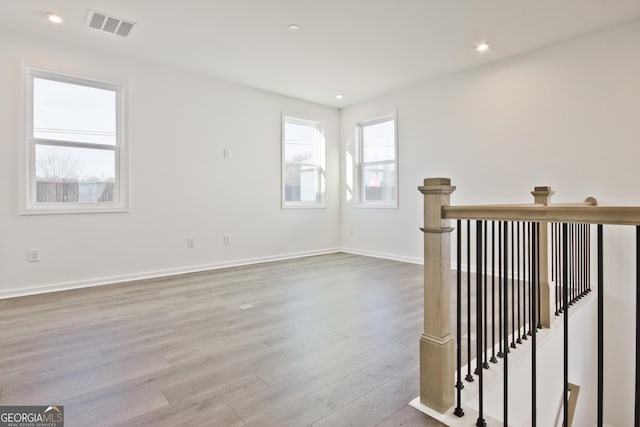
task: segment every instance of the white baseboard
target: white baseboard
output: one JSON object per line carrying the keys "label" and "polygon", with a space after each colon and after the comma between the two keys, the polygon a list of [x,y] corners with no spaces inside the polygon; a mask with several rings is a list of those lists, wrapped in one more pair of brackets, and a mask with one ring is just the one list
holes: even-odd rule
{"label": "white baseboard", "polygon": [[410,257],[388,253],[364,250],[352,248],[347,248],[341,247],[340,252],[352,254],[386,259],[416,264],[423,265],[423,258],[418,258]]}
{"label": "white baseboard", "polygon": [[184,274],[201,272],[234,267],[300,258],[341,252],[340,248],[328,248],[321,250],[298,252],[271,256],[241,259],[201,265],[176,268],[121,275],[65,282],[44,285],[26,288],[0,290],[0,299],[5,299],[68,290],[128,282],[149,279],[174,276]]}
{"label": "white baseboard", "polygon": [[84,288],[158,278],[175,276],[185,274],[216,270],[226,268],[293,259],[342,252],[357,255],[379,258],[422,265],[424,261],[420,258],[416,258],[387,253],[350,248],[328,248],[322,250],[299,252],[271,256],[241,259],[201,265],[159,270],[137,273],[104,277],[50,284],[26,288],[0,290],[0,299],[4,299]]}
{"label": "white baseboard", "polygon": [[[443,413],[440,413],[428,407],[420,402],[420,398],[419,396],[409,402],[409,406],[410,406],[450,427],[464,427],[475,426],[478,415],[478,411],[468,407],[465,407],[465,414],[463,418],[458,417],[453,414],[454,407],[451,408]],[[483,413],[483,416],[488,425],[498,426],[503,423],[494,419]]]}

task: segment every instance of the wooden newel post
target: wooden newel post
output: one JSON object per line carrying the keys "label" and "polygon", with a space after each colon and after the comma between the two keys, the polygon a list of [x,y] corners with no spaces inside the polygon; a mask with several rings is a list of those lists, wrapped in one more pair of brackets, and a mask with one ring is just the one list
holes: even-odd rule
{"label": "wooden newel post", "polygon": [[[554,300],[552,296],[556,290],[551,288],[550,281],[549,263],[550,259],[548,248],[548,228],[547,223],[541,222],[540,224],[538,240],[539,255],[540,293],[539,291],[540,305],[540,316],[539,323],[546,328],[550,328],[554,317]],[[534,197],[534,203],[549,206],[551,203],[551,197],[554,193],[550,187],[535,187],[531,193]]]}
{"label": "wooden newel post", "polygon": [[447,178],[432,178],[424,180],[424,185],[418,188],[424,196],[424,228],[420,229],[424,232],[424,330],[420,339],[420,402],[425,405],[442,413],[454,405],[455,366],[455,342],[451,330],[450,306],[451,248],[451,228],[448,220],[442,220],[442,207],[450,205],[450,195],[455,189]]}

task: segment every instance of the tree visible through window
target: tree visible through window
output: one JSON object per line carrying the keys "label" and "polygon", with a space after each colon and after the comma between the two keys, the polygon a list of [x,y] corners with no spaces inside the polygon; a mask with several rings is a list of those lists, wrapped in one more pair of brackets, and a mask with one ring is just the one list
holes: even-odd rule
{"label": "tree visible through window", "polygon": [[290,117],[285,117],[283,127],[283,207],[324,207],[325,197],[325,144],[322,124]]}
{"label": "tree visible through window", "polygon": [[121,118],[121,91],[118,86],[80,79],[48,72],[30,69],[29,74],[31,94],[30,105],[31,116],[29,133],[30,151],[29,197],[28,206],[34,210],[45,209],[52,210],[123,207],[122,180],[125,174],[121,174],[123,138]]}
{"label": "tree visible through window", "polygon": [[387,116],[382,118],[365,122],[356,126],[357,147],[356,152],[356,165],[358,188],[358,203],[364,205],[387,207],[397,207],[397,153],[395,116]]}

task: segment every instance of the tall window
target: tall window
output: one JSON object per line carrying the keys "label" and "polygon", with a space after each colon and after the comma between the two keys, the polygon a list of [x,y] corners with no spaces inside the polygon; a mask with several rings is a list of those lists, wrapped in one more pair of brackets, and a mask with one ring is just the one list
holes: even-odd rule
{"label": "tall window", "polygon": [[29,161],[27,211],[48,213],[104,211],[121,211],[127,207],[125,190],[126,170],[126,159],[124,150],[123,95],[122,87],[35,69],[28,69],[28,157]]}
{"label": "tall window", "polygon": [[283,166],[282,175],[283,207],[324,207],[326,192],[326,175],[325,171],[326,159],[324,134],[322,124],[292,117],[284,116],[283,123]]}
{"label": "tall window", "polygon": [[396,129],[396,115],[390,115],[361,123],[356,126],[356,167],[357,203],[363,206],[380,207],[397,207],[397,152]]}

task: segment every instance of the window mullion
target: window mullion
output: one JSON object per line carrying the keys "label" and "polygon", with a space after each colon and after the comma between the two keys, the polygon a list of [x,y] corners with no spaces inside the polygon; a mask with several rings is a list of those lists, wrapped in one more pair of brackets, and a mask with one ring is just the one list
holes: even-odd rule
{"label": "window mullion", "polygon": [[[394,114],[369,120],[356,124],[355,169],[354,183],[357,190],[356,200],[358,205],[365,206],[388,207],[397,207],[397,194],[398,188],[396,115]],[[364,159],[371,158],[388,158],[383,160],[366,161]],[[392,148],[393,154],[390,160],[388,152]]]}
{"label": "window mullion", "polygon": [[48,214],[102,212],[128,212],[128,181],[129,177],[125,130],[126,90],[125,85],[95,81],[90,79],[27,67],[27,107],[25,111],[26,137],[23,141],[27,148],[24,174],[26,181],[23,214]]}
{"label": "window mullion", "polygon": [[379,161],[375,161],[365,162],[363,163],[363,167],[375,166],[382,165],[391,165],[395,163],[395,160],[383,160]]}
{"label": "window mullion", "polygon": [[39,138],[33,138],[33,140],[36,145],[42,145],[62,147],[67,147],[89,149],[96,149],[101,150],[116,151],[116,145],[106,144],[99,144],[87,142],[68,141],[62,140],[51,140]]}

